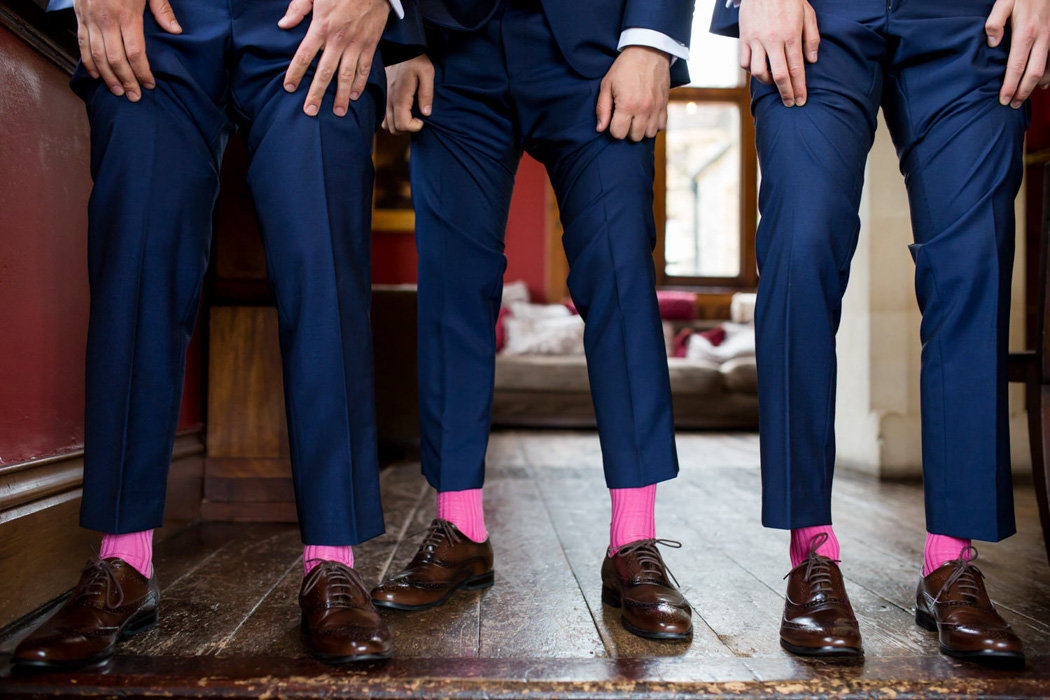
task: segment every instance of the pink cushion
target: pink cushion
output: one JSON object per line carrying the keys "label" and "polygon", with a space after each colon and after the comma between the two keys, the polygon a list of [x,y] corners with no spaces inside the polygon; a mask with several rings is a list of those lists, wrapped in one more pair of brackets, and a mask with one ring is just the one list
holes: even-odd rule
{"label": "pink cushion", "polygon": [[697,293],[683,291],[661,290],[656,292],[661,318],[667,320],[692,321],[698,317]]}
{"label": "pink cushion", "polygon": [[511,314],[509,307],[501,307],[498,316],[495,329],[496,341],[496,351],[499,352],[503,349],[506,343],[506,331],[504,321],[505,317]]}

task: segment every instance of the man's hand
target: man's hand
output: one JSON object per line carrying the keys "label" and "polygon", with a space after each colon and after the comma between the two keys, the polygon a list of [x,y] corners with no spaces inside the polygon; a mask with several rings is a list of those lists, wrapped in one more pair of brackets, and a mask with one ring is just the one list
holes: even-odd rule
{"label": "man's hand", "polygon": [[[101,78],[113,94],[126,97],[136,103],[141,97],[141,88],[152,89],[156,83],[146,56],[143,23],[146,0],[74,0],[74,6],[78,27],[78,42],[84,69],[95,79]],[[167,0],[149,0],[149,7],[158,24],[167,32],[178,34],[182,31]]]}
{"label": "man's hand", "polygon": [[999,98],[1001,103],[1018,109],[1031,94],[1036,86],[1046,89],[1050,84],[1050,66],[1047,61],[1050,48],[1050,0],[997,0],[985,25],[988,46],[995,47],[1001,43],[1008,22],[1011,29],[1011,44],[1004,81]]}
{"label": "man's hand", "polygon": [[807,0],[742,0],[739,13],[740,41],[739,65],[760,82],[767,85],[775,82],[785,106],[804,105],[807,99],[805,76],[805,60],[814,64],[817,60],[820,40],[816,14]]}
{"label": "man's hand", "polygon": [[609,130],[610,135],[617,139],[629,138],[636,142],[653,137],[667,125],[667,107],[670,85],[670,56],[660,50],[642,46],[627,46],[621,52],[601,82],[596,111],[598,132]]}
{"label": "man's hand", "polygon": [[287,30],[299,25],[306,16],[313,13],[308,31],[292,60],[285,77],[284,86],[288,92],[295,92],[318,52],[322,53],[304,104],[304,112],[312,117],[317,114],[328,86],[338,70],[337,86],[333,111],[338,116],[345,116],[350,102],[359,98],[366,86],[374,54],[391,10],[387,0],[292,0],[284,17],[280,19],[277,26]]}
{"label": "man's hand", "polygon": [[431,114],[433,98],[434,70],[432,63],[426,55],[422,55],[386,68],[388,86],[386,111],[382,127],[392,134],[421,131],[425,123],[412,115],[413,102],[418,100],[419,110],[425,117]]}

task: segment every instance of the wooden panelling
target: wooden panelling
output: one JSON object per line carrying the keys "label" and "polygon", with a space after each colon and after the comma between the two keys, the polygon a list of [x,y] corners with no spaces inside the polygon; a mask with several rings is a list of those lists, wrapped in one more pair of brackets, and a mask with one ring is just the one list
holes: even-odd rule
{"label": "wooden panelling", "polygon": [[[294,495],[288,443],[276,309],[268,306],[215,306],[210,310],[207,459],[205,468],[203,517],[214,520],[295,522]],[[372,322],[375,351],[376,402],[378,435],[382,454],[401,458],[418,444],[418,398],[416,374],[416,294],[414,286],[378,286],[373,291]]]}
{"label": "wooden panelling", "polygon": [[[83,468],[83,452],[69,454],[0,468],[0,579],[3,583],[3,594],[0,598],[0,627],[8,624],[60,595],[75,583],[79,570],[97,547],[98,534],[80,528],[78,524]],[[199,430],[178,436],[168,477],[168,496],[164,531],[157,533],[157,540],[163,539],[166,534],[199,518],[203,469],[203,444]]]}
{"label": "wooden panelling", "polygon": [[256,307],[218,306],[210,310],[210,344],[208,378],[208,457],[252,457],[276,458],[288,455],[288,441],[284,415],[284,406],[276,308]]}

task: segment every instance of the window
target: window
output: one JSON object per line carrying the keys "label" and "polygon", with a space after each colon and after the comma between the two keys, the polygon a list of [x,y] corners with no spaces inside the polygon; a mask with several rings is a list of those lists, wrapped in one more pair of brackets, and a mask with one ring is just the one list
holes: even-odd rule
{"label": "window", "polygon": [[753,288],[757,283],[753,238],[757,215],[757,166],[746,76],[737,65],[737,40],[712,35],[707,31],[708,17],[698,11],[694,20],[689,67],[692,83],[671,92],[667,129],[657,141],[657,167],[656,210],[658,237],[656,257],[660,285],[728,291]]}

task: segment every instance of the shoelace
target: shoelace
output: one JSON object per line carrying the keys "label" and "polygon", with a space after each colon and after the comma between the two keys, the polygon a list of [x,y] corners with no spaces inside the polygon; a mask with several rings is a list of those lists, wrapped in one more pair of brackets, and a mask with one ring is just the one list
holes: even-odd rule
{"label": "shoelace", "polygon": [[[827,532],[820,532],[811,539],[809,552],[804,563],[806,567],[804,579],[811,587],[816,594],[830,594],[832,587],[832,574],[830,562],[838,563],[838,560],[832,560],[817,553],[820,546],[828,540],[829,536]],[[783,577],[786,579],[797,567]]]}
{"label": "shoelace", "polygon": [[363,586],[355,571],[345,565],[325,560],[312,559],[307,563],[315,561],[319,562],[308,578],[302,592],[304,596],[314,589],[322,578],[326,578],[329,586],[330,600],[333,604],[346,605],[353,604],[353,590],[362,590]]}
{"label": "shoelace", "polygon": [[973,564],[978,555],[975,547],[969,545],[960,552],[959,558],[954,561],[954,567],[952,572],[946,580],[934,600],[935,603],[939,602],[941,597],[955,585],[957,585],[961,594],[975,602],[980,594],[981,587],[979,579],[983,578],[983,573]]}
{"label": "shoelace", "polygon": [[664,562],[656,546],[660,545],[676,549],[682,548],[682,542],[668,539],[647,539],[637,541],[624,546],[616,552],[616,556],[636,554],[640,578],[646,578],[656,583],[664,583],[669,579],[680,588],[679,582]]}
{"label": "shoelace", "polygon": [[106,560],[97,559],[88,563],[82,570],[83,583],[77,594],[77,600],[83,600],[101,597],[106,608],[113,609],[118,608],[123,604],[125,598],[123,590],[113,570],[113,564]]}
{"label": "shoelace", "polygon": [[435,519],[429,527],[420,547],[417,557],[422,561],[427,561],[435,554],[438,547],[446,541],[450,541],[454,543],[460,539],[460,537],[457,530],[451,522],[443,519]]}

